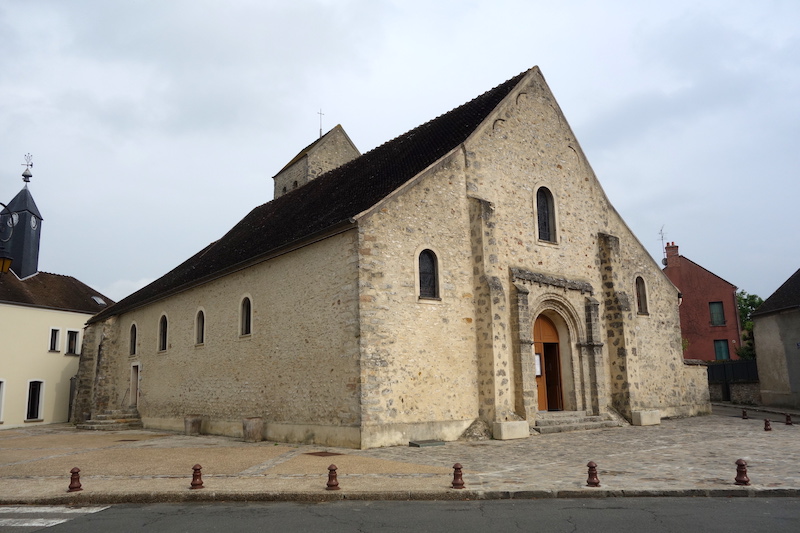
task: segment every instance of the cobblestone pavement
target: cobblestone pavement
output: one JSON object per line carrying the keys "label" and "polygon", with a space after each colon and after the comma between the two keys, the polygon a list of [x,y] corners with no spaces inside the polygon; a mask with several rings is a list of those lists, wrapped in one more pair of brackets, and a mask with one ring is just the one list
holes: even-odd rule
{"label": "cobblestone pavement", "polygon": [[[145,501],[231,500],[425,499],[552,497],[584,497],[641,495],[800,496],[800,426],[785,425],[783,414],[759,412],[748,407],[749,419],[741,418],[741,408],[715,406],[715,415],[663,421],[657,426],[615,428],[545,435],[510,441],[462,441],[418,448],[405,446],[359,450],[265,442],[248,444],[239,439],[207,435],[189,436],[153,431],[86,432],[65,424],[0,430],[0,504],[33,503],[105,503]],[[746,460],[750,487],[734,485],[737,459]],[[70,469],[80,467],[83,491],[67,493]],[[204,490],[189,490],[194,463],[202,464]],[[466,490],[452,489],[453,463],[462,463]],[[329,464],[337,465],[340,491],[326,491]],[[586,487],[589,460],[596,462],[601,488]],[[772,431],[763,430],[766,417],[772,420]]]}

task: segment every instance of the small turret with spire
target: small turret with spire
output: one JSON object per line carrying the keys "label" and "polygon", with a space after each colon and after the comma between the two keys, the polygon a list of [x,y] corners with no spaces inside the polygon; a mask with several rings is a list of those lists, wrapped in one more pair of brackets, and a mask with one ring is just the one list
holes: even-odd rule
{"label": "small turret with spire", "polygon": [[6,223],[13,226],[13,232],[6,247],[13,259],[11,269],[18,277],[23,278],[30,276],[38,272],[38,260],[40,241],[42,217],[28,188],[28,184],[32,176],[31,169],[33,165],[31,154],[26,154],[22,179],[25,184],[23,188],[8,204],[7,209],[13,214]]}

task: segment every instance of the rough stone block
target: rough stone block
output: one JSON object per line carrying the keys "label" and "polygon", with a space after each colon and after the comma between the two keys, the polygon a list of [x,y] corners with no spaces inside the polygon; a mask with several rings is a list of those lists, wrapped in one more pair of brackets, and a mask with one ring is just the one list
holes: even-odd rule
{"label": "rough stone block", "polygon": [[493,438],[497,440],[505,440],[525,438],[530,437],[530,429],[527,421],[508,421],[504,422],[495,422],[493,425]]}
{"label": "rough stone block", "polygon": [[661,420],[660,411],[658,410],[649,410],[645,411],[632,411],[632,424],[637,426],[660,425]]}

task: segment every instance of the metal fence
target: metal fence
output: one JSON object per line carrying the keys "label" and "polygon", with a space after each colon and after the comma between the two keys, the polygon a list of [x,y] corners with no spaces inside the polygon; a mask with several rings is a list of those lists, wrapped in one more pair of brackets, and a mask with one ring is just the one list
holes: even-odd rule
{"label": "metal fence", "polygon": [[755,360],[731,360],[729,361],[710,362],[708,365],[708,377],[709,383],[728,383],[759,382],[757,366]]}

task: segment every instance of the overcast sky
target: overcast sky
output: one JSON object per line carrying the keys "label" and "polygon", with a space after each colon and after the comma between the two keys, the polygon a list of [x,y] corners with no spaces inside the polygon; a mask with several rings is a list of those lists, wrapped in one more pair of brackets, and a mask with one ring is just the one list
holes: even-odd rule
{"label": "overcast sky", "polygon": [[256,206],[272,199],[274,175],[299,151],[319,136],[321,108],[324,131],[340,123],[363,153],[467,101],[534,65],[539,66],[612,203],[656,260],[663,258],[660,230],[686,256],[744,290],[766,298],[800,266],[798,199],[800,179],[800,1],[643,1],[434,0],[127,0],[3,0],[0,4],[0,200],[7,203],[21,188],[24,154],[33,153],[33,178],[29,187],[44,218],[39,270],[74,276],[115,300],[159,277],[226,232]]}

